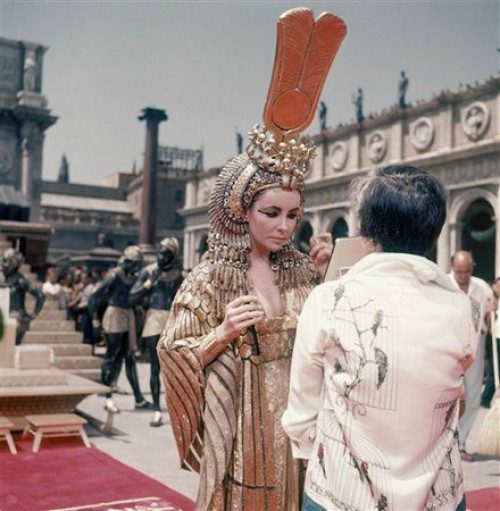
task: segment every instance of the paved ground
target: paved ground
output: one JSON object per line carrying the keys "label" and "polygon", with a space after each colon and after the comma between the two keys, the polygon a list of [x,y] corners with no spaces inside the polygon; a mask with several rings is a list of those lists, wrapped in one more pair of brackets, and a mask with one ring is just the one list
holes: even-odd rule
{"label": "paved ground", "polygon": [[[148,423],[152,414],[148,411],[134,411],[134,400],[123,371],[119,381],[119,387],[127,391],[127,394],[116,394],[116,401],[121,411],[115,418],[115,427],[121,433],[111,436],[103,436],[93,428],[88,428],[92,444],[115,458],[193,499],[196,497],[197,475],[183,470],[179,469],[177,451],[166,412],[164,412],[164,426],[157,428],[151,428]],[[472,489],[498,485],[500,470],[500,461],[491,459],[464,464],[466,489]],[[103,409],[104,397],[91,396],[81,403],[80,410],[100,420],[104,420],[106,415]],[[148,399],[150,398],[149,383],[149,364],[139,363],[138,366],[141,388]],[[482,421],[488,410],[482,409],[470,436],[468,450],[473,452]]]}
{"label": "paved ground", "polygon": [[[164,397],[161,397],[164,423],[161,427],[155,428],[149,426],[149,422],[152,415],[152,411],[134,411],[134,398],[123,370],[119,380],[119,388],[127,392],[126,394],[115,394],[115,400],[121,412],[115,415],[114,428],[118,433],[111,436],[104,436],[93,428],[87,428],[91,441],[95,446],[118,460],[163,483],[192,499],[196,497],[198,474],[179,469],[177,450],[168,420],[168,415],[165,410]],[[103,408],[104,404],[104,398],[99,396],[90,396],[79,405],[78,409],[85,413],[102,421],[106,419],[106,413]],[[149,388],[149,363],[139,363],[138,367],[141,389],[147,399],[152,400]]]}

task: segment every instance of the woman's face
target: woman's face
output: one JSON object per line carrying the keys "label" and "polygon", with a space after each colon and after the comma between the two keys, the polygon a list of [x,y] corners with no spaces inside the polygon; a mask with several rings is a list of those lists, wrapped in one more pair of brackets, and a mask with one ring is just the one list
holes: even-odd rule
{"label": "woman's face", "polygon": [[301,209],[301,197],[299,192],[295,190],[287,190],[277,187],[271,188],[258,195],[257,199],[254,200],[247,214],[249,226],[249,230],[252,247],[257,247],[262,248],[268,251],[276,251],[282,248],[285,243],[289,241],[297,225]]}

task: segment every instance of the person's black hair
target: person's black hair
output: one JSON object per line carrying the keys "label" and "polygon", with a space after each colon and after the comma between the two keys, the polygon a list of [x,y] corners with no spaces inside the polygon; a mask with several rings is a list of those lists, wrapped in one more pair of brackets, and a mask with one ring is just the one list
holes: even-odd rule
{"label": "person's black hair", "polygon": [[389,166],[377,170],[353,184],[353,191],[357,196],[359,222],[361,235],[372,239],[380,245],[383,251],[425,255],[429,254],[435,245],[445,220],[446,212],[446,195],[442,185],[435,177],[423,170],[412,166]]}

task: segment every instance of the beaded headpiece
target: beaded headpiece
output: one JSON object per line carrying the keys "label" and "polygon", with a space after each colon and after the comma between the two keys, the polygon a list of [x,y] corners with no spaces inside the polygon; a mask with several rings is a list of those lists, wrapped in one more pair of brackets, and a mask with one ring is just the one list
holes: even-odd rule
{"label": "beaded headpiece", "polygon": [[[277,45],[273,72],[263,116],[264,126],[255,125],[249,133],[249,144],[244,152],[227,163],[218,176],[209,201],[209,216],[211,231],[209,238],[209,257],[218,262],[238,268],[248,267],[246,254],[250,249],[246,214],[257,192],[273,187],[281,187],[303,193],[311,162],[315,155],[314,148],[307,138],[299,136],[313,121],[320,95],[333,60],[346,33],[346,26],[340,18],[330,13],[324,13],[315,20],[312,11],[306,8],[295,8],[282,14],[277,23]],[[285,252],[292,250],[288,244],[281,250]]]}

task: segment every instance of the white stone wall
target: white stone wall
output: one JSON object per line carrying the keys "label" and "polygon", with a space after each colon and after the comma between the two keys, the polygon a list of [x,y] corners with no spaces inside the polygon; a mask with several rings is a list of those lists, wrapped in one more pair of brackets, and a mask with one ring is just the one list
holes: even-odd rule
{"label": "white stone wall", "polygon": [[[500,231],[498,219],[500,214],[500,80],[496,78],[476,87],[442,94],[416,106],[402,111],[394,108],[365,121],[363,128],[356,125],[339,127],[330,134],[318,136],[317,157],[313,164],[306,195],[306,215],[303,220],[309,222],[315,234],[330,230],[334,222],[341,217],[347,222],[350,236],[357,233],[357,220],[348,198],[347,188],[351,179],[380,166],[404,163],[422,167],[436,175],[443,183],[449,195],[448,209],[449,214],[437,246],[437,262],[447,271],[451,254],[460,248],[460,224],[462,215],[474,200],[482,197],[492,205],[496,221],[496,244],[495,273],[500,276]],[[209,177],[188,184],[188,200],[184,212],[186,220],[186,236],[185,261],[190,268],[197,263],[197,250],[199,241],[208,230],[205,212],[208,197],[215,178],[212,173]]]}

